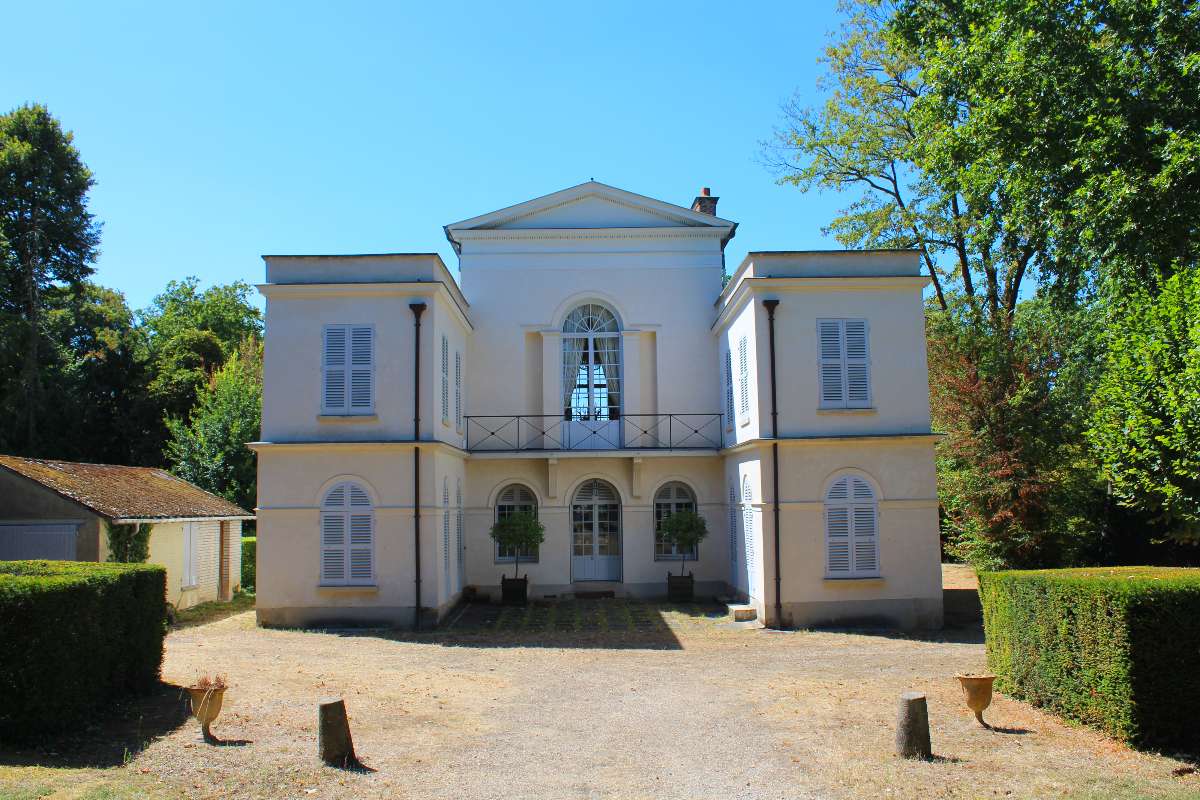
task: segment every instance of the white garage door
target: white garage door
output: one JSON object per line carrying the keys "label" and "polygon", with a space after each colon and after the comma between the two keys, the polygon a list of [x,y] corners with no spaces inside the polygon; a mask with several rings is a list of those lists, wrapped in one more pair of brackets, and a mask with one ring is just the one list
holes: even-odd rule
{"label": "white garage door", "polygon": [[0,560],[46,559],[51,560],[74,560],[76,556],[76,531],[79,523],[0,523]]}

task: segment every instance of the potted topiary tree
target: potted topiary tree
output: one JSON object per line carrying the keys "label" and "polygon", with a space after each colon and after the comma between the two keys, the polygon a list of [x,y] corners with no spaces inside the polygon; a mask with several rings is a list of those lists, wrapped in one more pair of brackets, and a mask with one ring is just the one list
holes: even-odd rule
{"label": "potted topiary tree", "polygon": [[678,576],[667,573],[668,599],[673,602],[691,602],[694,598],[694,576],[690,573],[683,575],[688,556],[708,534],[705,519],[695,512],[686,510],[673,513],[663,519],[660,525],[660,533],[665,541],[673,545],[680,554],[681,570]]}
{"label": "potted topiary tree", "polygon": [[533,512],[519,512],[507,516],[497,521],[490,531],[491,538],[503,549],[514,553],[514,574],[512,579],[502,576],[502,601],[506,604],[525,604],[527,600],[528,578],[519,576],[519,564],[521,552],[531,550],[544,542],[544,527]]}

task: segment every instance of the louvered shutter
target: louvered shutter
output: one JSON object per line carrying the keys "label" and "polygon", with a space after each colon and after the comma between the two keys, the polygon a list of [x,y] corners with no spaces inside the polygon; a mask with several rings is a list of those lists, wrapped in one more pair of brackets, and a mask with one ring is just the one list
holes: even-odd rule
{"label": "louvered shutter", "polygon": [[350,408],[351,412],[364,413],[372,411],[374,407],[374,329],[369,326],[353,326],[349,328],[350,340]]}
{"label": "louvered shutter", "polygon": [[462,431],[463,422],[462,405],[462,354],[456,351],[455,358],[455,412],[456,430]]}
{"label": "louvered shutter", "polygon": [[879,574],[877,523],[877,509],[874,492],[866,481],[854,476],[846,476],[835,481],[826,494],[825,517],[826,523],[827,571],[828,577],[873,577]]}
{"label": "louvered shutter", "polygon": [[845,363],[843,353],[842,326],[840,320],[818,320],[818,327],[820,405],[827,407],[840,407],[845,405]]}
{"label": "louvered shutter", "polygon": [[347,361],[349,347],[347,326],[328,326],[324,329],[323,364],[323,384],[322,407],[323,411],[337,413],[347,411],[347,395],[349,378]]}
{"label": "louvered shutter", "polygon": [[442,419],[444,424],[449,424],[449,366],[448,362],[449,356],[449,351],[448,340],[444,335],[441,340],[441,405]]}
{"label": "louvered shutter", "polygon": [[448,485],[448,478],[445,478],[443,486],[443,557],[444,581],[448,588],[450,573],[450,499]]}
{"label": "louvered shutter", "polygon": [[740,380],[739,413],[741,417],[748,420],[750,409],[749,380],[749,364],[748,341],[746,337],[742,337],[739,341],[739,374]]}
{"label": "louvered shutter", "polygon": [[346,582],[347,569],[346,558],[346,514],[338,512],[322,512],[321,517],[321,583],[340,584]]}
{"label": "louvered shutter", "polygon": [[362,487],[354,483],[342,483],[335,486],[325,495],[320,516],[321,535],[320,566],[320,582],[329,585],[368,585],[374,583],[373,555],[374,551],[374,519],[369,496]]}
{"label": "louvered shutter", "polygon": [[733,372],[732,351],[725,351],[725,398],[726,428],[732,430],[735,423],[735,413],[733,379]]}
{"label": "louvered shutter", "polygon": [[846,380],[846,398],[847,406],[853,408],[865,408],[871,405],[867,324],[865,320],[845,320],[843,324],[844,334]]}
{"label": "louvered shutter", "polygon": [[870,575],[878,572],[877,542],[876,529],[876,508],[872,505],[857,505],[853,507],[853,525],[854,563],[853,567],[855,575]]}

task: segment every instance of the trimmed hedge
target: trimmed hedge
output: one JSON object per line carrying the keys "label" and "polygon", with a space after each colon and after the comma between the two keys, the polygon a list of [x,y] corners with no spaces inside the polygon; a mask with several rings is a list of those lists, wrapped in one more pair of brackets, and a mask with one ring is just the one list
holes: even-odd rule
{"label": "trimmed hedge", "polygon": [[154,565],[49,561],[13,561],[0,564],[0,738],[25,739],[74,724],[119,696],[151,690],[159,682],[165,631],[166,568]]}
{"label": "trimmed hedge", "polygon": [[1102,730],[1117,738],[1141,746],[1149,745],[1200,752],[1200,580],[1200,569],[1137,567],[1118,567],[983,573],[980,578],[988,663],[997,676],[998,690]]}
{"label": "trimmed hedge", "polygon": [[256,575],[256,547],[257,537],[242,537],[241,542],[241,587],[247,591],[254,591]]}

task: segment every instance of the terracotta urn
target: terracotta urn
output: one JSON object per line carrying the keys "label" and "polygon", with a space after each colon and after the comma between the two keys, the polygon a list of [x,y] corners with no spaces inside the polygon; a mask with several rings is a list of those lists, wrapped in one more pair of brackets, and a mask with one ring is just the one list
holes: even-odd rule
{"label": "terracotta urn", "polygon": [[966,704],[974,713],[976,718],[983,727],[990,729],[990,725],[983,720],[982,712],[989,707],[992,699],[993,683],[996,677],[995,675],[960,674],[955,676],[960,683],[963,691]]}
{"label": "terracotta urn", "polygon": [[205,741],[214,739],[210,729],[211,724],[218,716],[222,707],[224,688],[209,688],[189,687],[191,709],[192,713],[200,723]]}

